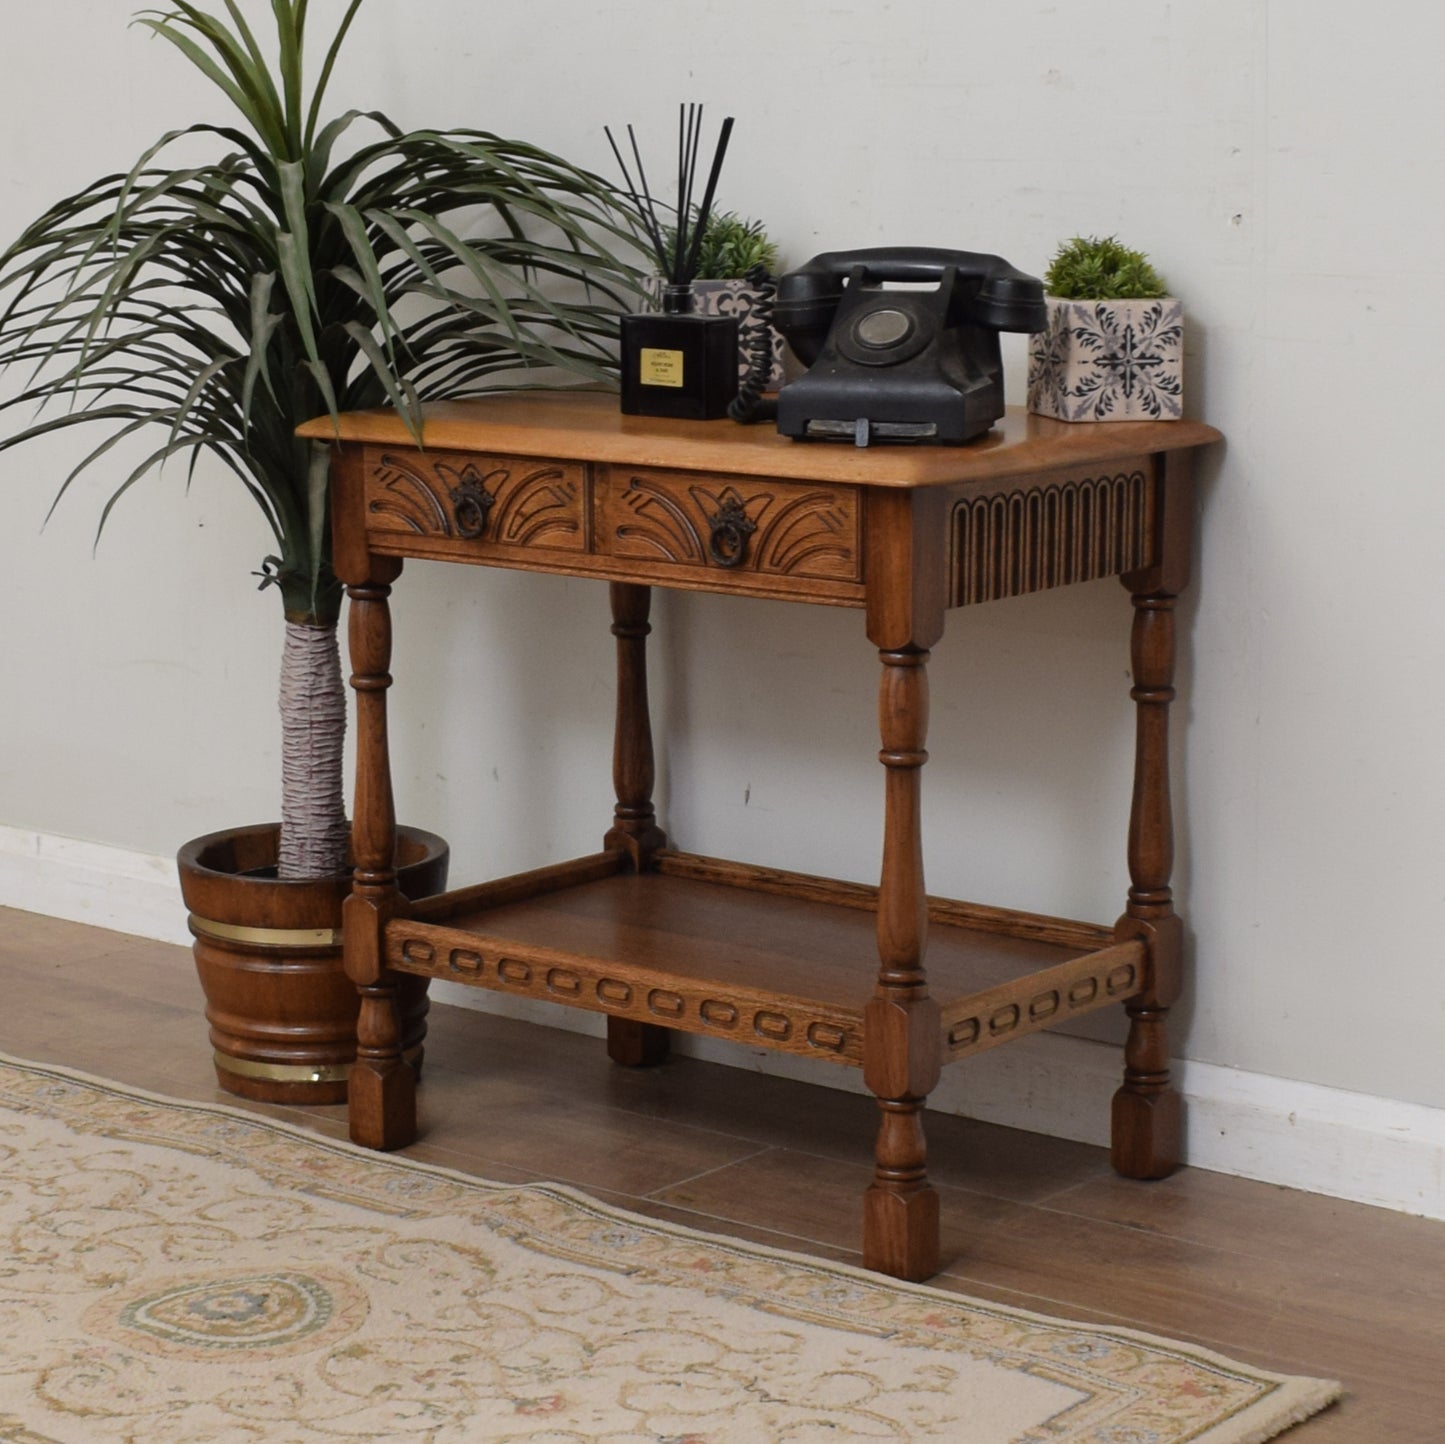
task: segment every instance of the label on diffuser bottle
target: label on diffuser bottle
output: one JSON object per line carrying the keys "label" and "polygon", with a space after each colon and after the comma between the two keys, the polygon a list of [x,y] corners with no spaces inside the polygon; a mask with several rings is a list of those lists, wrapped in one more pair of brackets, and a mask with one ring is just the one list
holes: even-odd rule
{"label": "label on diffuser bottle", "polygon": [[678,350],[642,347],[640,351],[638,380],[644,385],[677,388],[684,387],[684,353]]}

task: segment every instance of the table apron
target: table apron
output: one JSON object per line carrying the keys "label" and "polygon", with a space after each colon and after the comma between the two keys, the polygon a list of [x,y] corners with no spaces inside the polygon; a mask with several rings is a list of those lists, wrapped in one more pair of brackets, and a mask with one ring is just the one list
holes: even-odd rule
{"label": "table apron", "polygon": [[[360,455],[367,548],[373,555],[445,561],[706,592],[847,607],[865,606],[869,588],[886,582],[867,566],[871,507],[897,501],[892,489],[465,452],[414,452],[368,445]],[[946,485],[917,492],[917,544],[943,565],[945,607],[960,607],[1142,570],[1158,561],[1163,475],[1158,457],[1143,453],[1086,469],[1072,468]]]}

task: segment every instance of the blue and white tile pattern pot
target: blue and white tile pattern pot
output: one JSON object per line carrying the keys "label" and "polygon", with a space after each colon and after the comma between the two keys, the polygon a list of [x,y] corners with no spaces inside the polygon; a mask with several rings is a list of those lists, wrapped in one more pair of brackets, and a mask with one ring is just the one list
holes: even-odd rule
{"label": "blue and white tile pattern pot", "polygon": [[1174,298],[1092,301],[1046,297],[1049,327],[1029,339],[1028,404],[1032,412],[1068,421],[1177,420],[1182,415],[1182,304]]}

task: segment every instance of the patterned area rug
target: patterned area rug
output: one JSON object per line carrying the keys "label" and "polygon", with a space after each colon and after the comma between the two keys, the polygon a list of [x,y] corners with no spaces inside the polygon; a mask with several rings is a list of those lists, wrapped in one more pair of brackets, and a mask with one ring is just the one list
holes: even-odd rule
{"label": "patterned area rug", "polygon": [[354,1441],[418,1444],[524,1441],[528,1444],[828,1444],[934,1440],[970,1444],[1257,1444],[1324,1406],[1338,1391],[1328,1382],[1271,1375],[1190,1346],[1123,1330],[1079,1326],[643,1220],[559,1187],[506,1187],[352,1148],[232,1110],[165,1100],[61,1070],[0,1059],[0,1216],[7,1256],[0,1270],[0,1438],[18,1444],[314,1444]]}

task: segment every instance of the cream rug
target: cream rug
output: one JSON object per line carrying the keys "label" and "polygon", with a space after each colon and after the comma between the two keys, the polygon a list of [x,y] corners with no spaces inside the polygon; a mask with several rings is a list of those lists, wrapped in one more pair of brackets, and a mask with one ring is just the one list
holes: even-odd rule
{"label": "cream rug", "polygon": [[59,1069],[0,1060],[0,1439],[26,1444],[336,1444],[341,1441],[429,1444],[523,1441],[527,1444],[839,1444],[843,1441],[941,1441],[974,1444],[1256,1444],[1326,1405],[1339,1391],[1329,1382],[1274,1376],[1193,1347],[1123,1330],[1080,1326],[642,1220],[560,1187],[504,1187],[338,1144],[226,1108],[172,1102]]}

